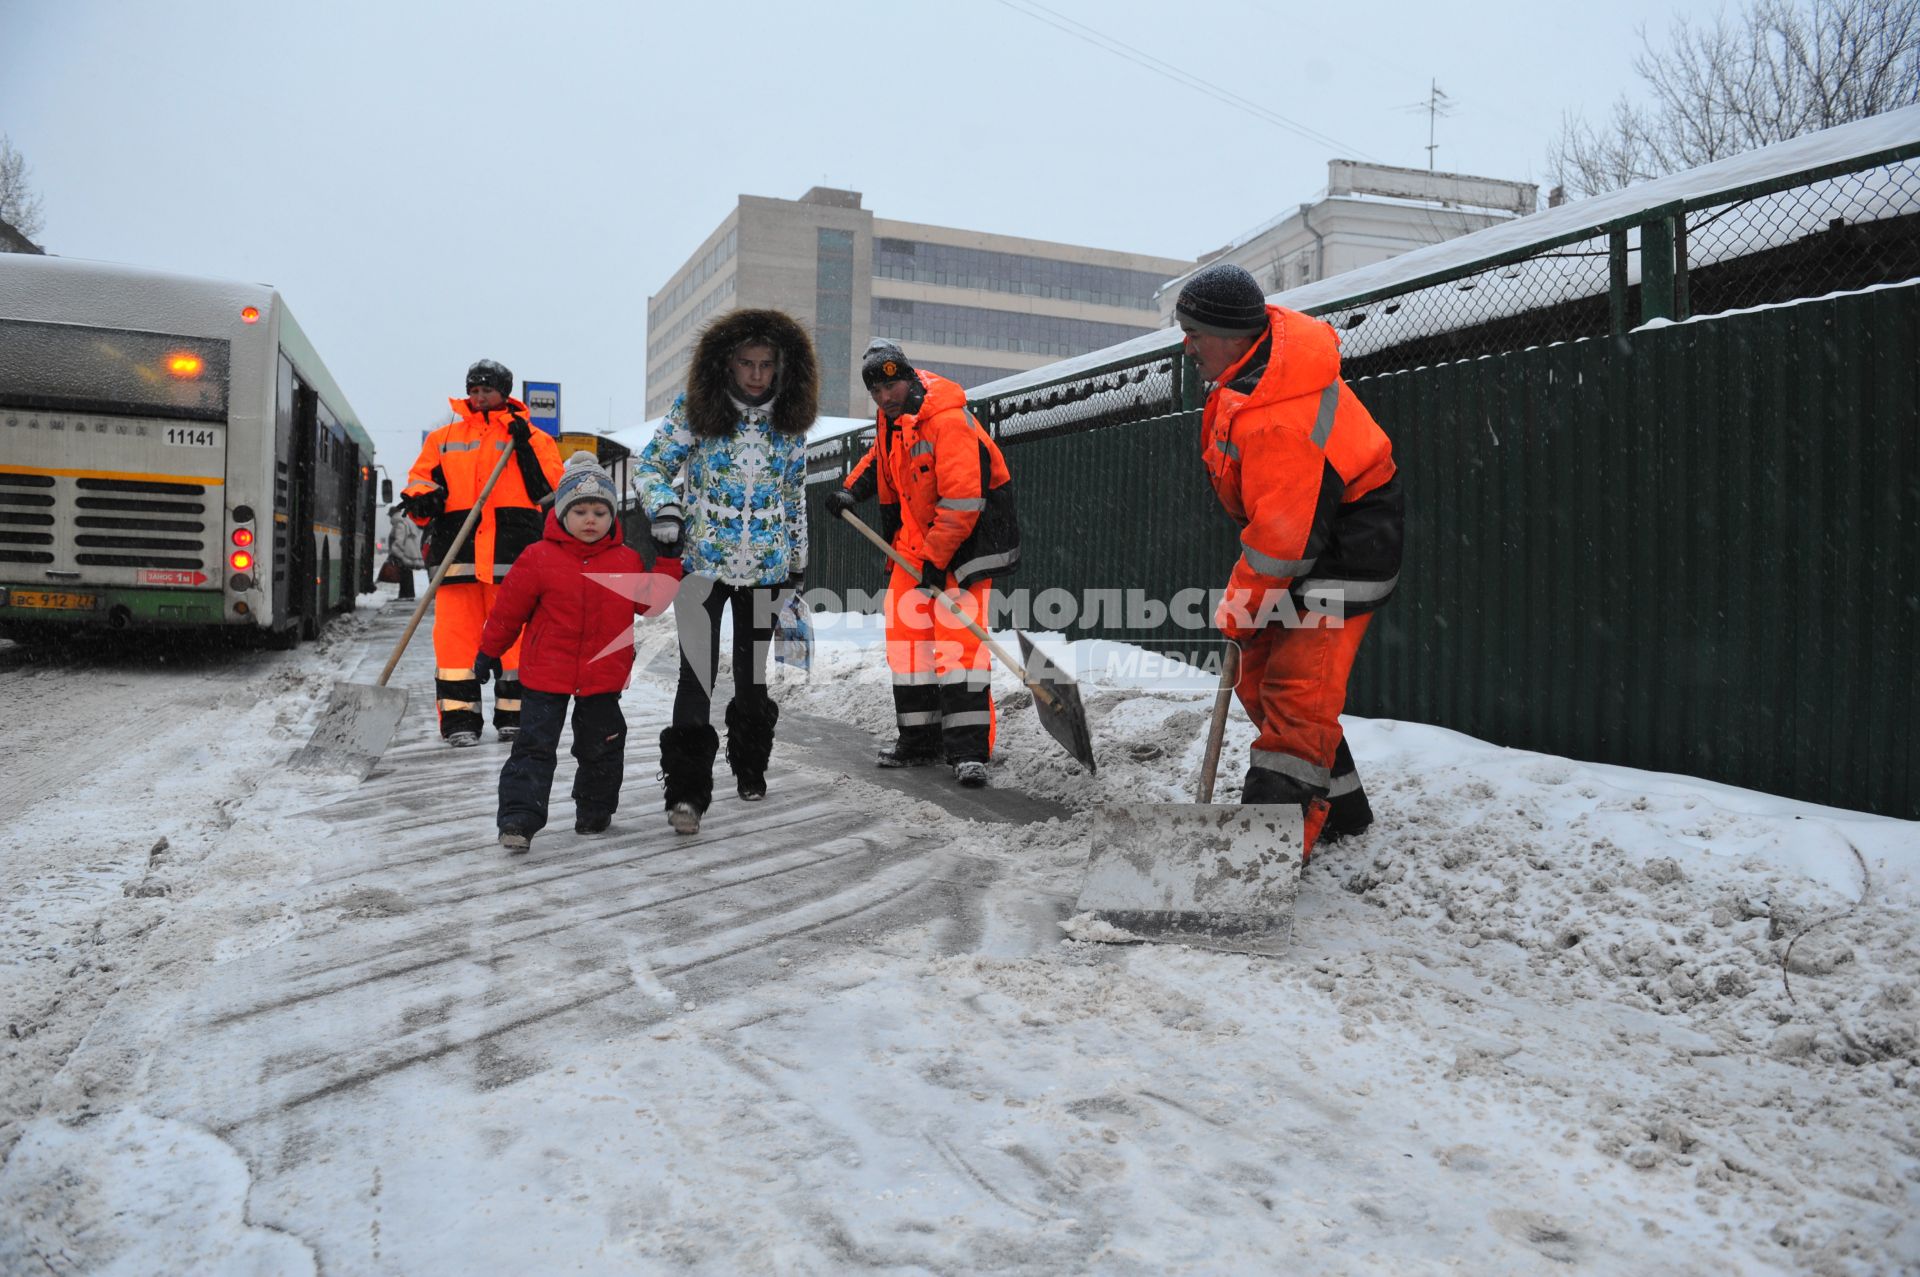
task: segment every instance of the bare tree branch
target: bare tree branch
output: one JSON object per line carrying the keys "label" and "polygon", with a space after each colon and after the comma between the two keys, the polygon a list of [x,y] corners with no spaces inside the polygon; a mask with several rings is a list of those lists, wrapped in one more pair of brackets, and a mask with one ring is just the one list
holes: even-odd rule
{"label": "bare tree branch", "polygon": [[1577,198],[1704,164],[1782,140],[1920,102],[1920,0],[1752,0],[1738,17],[1719,16],[1708,25],[1678,18],[1659,49],[1641,29],[1642,50],[1631,63],[1651,103],[1645,109],[1620,98],[1607,123],[1596,128],[1577,116],[1564,116],[1559,137],[1549,143],[1549,167],[1557,183]]}
{"label": "bare tree branch", "polygon": [[30,239],[42,229],[43,221],[40,200],[33,192],[28,181],[29,171],[24,158],[6,135],[0,134],[0,218]]}

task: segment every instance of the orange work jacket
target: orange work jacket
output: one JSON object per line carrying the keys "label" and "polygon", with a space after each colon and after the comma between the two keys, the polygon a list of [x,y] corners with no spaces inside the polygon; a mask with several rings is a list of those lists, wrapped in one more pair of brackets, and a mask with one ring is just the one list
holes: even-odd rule
{"label": "orange work jacket", "polygon": [[[404,496],[416,498],[444,491],[444,507],[438,514],[414,516],[415,522],[426,528],[426,566],[436,571],[502,454],[512,451],[509,423],[528,416],[526,405],[510,397],[502,407],[481,414],[464,398],[455,397],[448,404],[459,419],[429,434],[411,470]],[[544,521],[543,501],[549,501],[563,471],[554,439],[536,428],[530,434],[531,462],[518,456],[510,458],[489,496],[470,540],[456,552],[443,583],[465,581],[496,582],[521,551],[541,540]]]}
{"label": "orange work jacket", "polygon": [[[917,372],[926,396],[917,410],[889,422],[878,412],[875,440],[843,484],[858,496],[876,495],[883,510],[883,526],[899,553],[912,560],[928,561],[955,574],[960,586],[1012,572],[1019,561],[1019,534],[1010,473],[999,447],[967,409],[964,389],[935,373]],[[897,512],[898,528],[891,527],[890,507]]]}
{"label": "orange work jacket", "polygon": [[[1241,554],[1231,574],[1221,614],[1259,615],[1284,591],[1292,594],[1299,610],[1351,617],[1380,607],[1393,590],[1400,570],[1404,508],[1390,441],[1339,375],[1339,342],[1331,326],[1298,312],[1268,305],[1269,329],[1243,359],[1224,373],[1205,403],[1202,431],[1203,459],[1219,501],[1241,526]],[[1230,633],[1246,628],[1222,622]]]}

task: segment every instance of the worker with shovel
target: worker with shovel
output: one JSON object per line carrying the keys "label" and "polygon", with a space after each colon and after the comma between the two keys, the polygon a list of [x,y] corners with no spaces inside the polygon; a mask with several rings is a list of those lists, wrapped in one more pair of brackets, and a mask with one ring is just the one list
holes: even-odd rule
{"label": "worker with shovel", "polygon": [[1350,670],[1373,613],[1388,600],[1400,571],[1404,503],[1389,440],[1339,375],[1339,344],[1332,327],[1303,314],[1267,304],[1255,278],[1238,266],[1222,263],[1197,270],[1177,296],[1176,318],[1185,335],[1184,347],[1209,385],[1202,426],[1203,461],[1220,502],[1241,528],[1241,550],[1215,618],[1218,628],[1241,647],[1240,699],[1257,729],[1241,802],[1299,804],[1304,812],[1304,851],[1310,856],[1317,838],[1357,833],[1372,821],[1370,808],[1339,723]]}
{"label": "worker with shovel", "polygon": [[984,625],[994,578],[1012,573],[1019,561],[1019,534],[1009,470],[998,446],[967,410],[965,391],[952,381],[914,368],[898,345],[875,338],[863,356],[862,377],[878,409],[876,440],[842,486],[828,494],[825,508],[835,518],[850,512],[861,499],[878,495],[882,527],[901,556],[919,565],[918,577],[896,563],[892,568],[885,602],[887,659],[892,676],[899,738],[877,760],[880,767],[906,767],[948,761],[959,784],[972,788],[986,786],[995,727],[990,655],[979,635],[925,592],[943,590],[974,623]]}
{"label": "worker with shovel", "polygon": [[[441,737],[454,746],[478,745],[483,727],[479,685],[471,672],[487,617],[506,572],[520,552],[542,540],[545,511],[563,470],[554,439],[530,426],[527,406],[511,397],[512,373],[494,360],[480,360],[468,369],[465,397],[448,400],[456,420],[428,434],[402,495],[414,522],[426,529],[426,568],[431,572],[452,556],[433,601],[436,695]],[[503,655],[504,668],[495,690],[494,725],[502,741],[517,735],[521,713],[518,642]],[[459,531],[477,503],[482,514],[467,540],[459,541]],[[490,491],[484,491],[500,459],[510,448],[514,463],[501,470]]]}

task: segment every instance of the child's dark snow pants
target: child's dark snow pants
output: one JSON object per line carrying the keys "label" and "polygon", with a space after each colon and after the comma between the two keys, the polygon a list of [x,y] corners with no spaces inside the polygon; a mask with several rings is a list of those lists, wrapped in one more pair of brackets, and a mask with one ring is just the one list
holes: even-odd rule
{"label": "child's dark snow pants", "polygon": [[[547,824],[550,792],[557,760],[557,746],[571,696],[525,688],[522,695],[520,730],[500,776],[497,827],[534,834]],[[578,818],[610,816],[616,811],[623,774],[626,727],[617,692],[579,696],[574,703],[572,753],[578,764],[572,792]]]}

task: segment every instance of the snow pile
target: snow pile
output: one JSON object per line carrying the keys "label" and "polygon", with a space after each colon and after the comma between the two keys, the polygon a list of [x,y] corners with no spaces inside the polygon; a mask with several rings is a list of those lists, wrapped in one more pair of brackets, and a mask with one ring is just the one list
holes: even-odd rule
{"label": "snow pile", "polygon": [[[1028,825],[968,821],[790,744],[776,750],[768,799],[749,808],[723,793],[698,839],[668,834],[642,777],[674,676],[671,624],[641,626],[639,675],[629,695],[630,798],[607,839],[551,832],[509,863],[492,842],[491,775],[504,750],[445,751],[420,722],[364,786],[252,768],[263,738],[290,752],[348,652],[306,652],[193,694],[212,702],[76,796],[111,840],[76,832],[65,800],[9,814],[9,976],[35,971],[41,1041],[6,1042],[0,1268],[106,1271],[1240,1271],[1897,1272],[1920,1268],[1919,829],[1696,781],[1505,750],[1434,728],[1376,719],[1346,724],[1378,818],[1371,831],[1321,849],[1302,880],[1292,952],[1261,958],[1166,944],[1111,945],[1072,915],[1097,804],[1191,799],[1211,689],[1203,670],[1136,681],[1049,640],[1064,667],[1080,659],[1100,769],[1091,777],[1041,731],[1017,681],[995,670],[1001,736],[994,783],[1059,797],[1069,815]],[[889,681],[871,620],[826,615],[811,673],[778,672],[782,704],[892,734]],[[1251,731],[1235,709],[1218,797],[1233,797]],[[211,727],[241,724],[231,750]]]}

